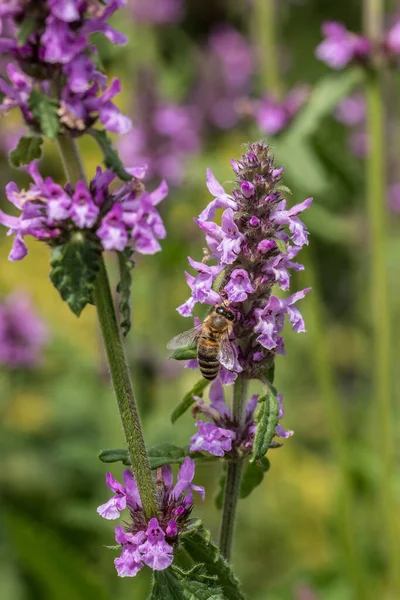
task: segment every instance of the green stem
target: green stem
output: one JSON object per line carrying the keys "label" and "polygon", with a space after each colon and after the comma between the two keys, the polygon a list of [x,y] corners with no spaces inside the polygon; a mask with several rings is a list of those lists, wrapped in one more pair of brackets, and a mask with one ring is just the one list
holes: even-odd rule
{"label": "green stem", "polygon": [[267,92],[272,93],[277,100],[281,99],[283,94],[283,88],[280,76],[279,59],[277,41],[277,35],[276,4],[275,0],[254,0],[253,17],[253,33],[255,42],[259,55],[259,66],[261,74],[261,93]]}
{"label": "green stem", "polygon": [[[137,482],[145,516],[149,519],[157,514],[156,487],[152,476],[145,444],[138,410],[134,396],[127,362],[116,315],[109,282],[104,260],[101,258],[99,273],[96,280],[94,290],[94,299],[102,332],[115,394],[134,474]],[[75,185],[78,180],[87,181],[75,140],[65,135],[59,135],[57,141],[60,152],[67,176],[71,184]]]}
{"label": "green stem", "polygon": [[358,600],[366,600],[368,596],[363,567],[357,542],[354,519],[354,509],[352,483],[348,460],[349,452],[339,394],[337,394],[332,365],[326,333],[326,327],[323,303],[321,296],[313,259],[310,250],[306,249],[304,251],[308,257],[306,264],[307,280],[313,289],[308,298],[308,310],[305,316],[313,350],[312,355],[320,396],[324,401],[327,420],[329,424],[334,456],[339,464],[341,477],[339,522],[341,538],[343,543],[346,568],[353,588],[354,597]]}
{"label": "green stem", "polygon": [[[370,277],[373,332],[373,356],[374,394],[378,412],[374,429],[379,432],[379,452],[381,459],[381,478],[380,485],[382,520],[387,539],[388,574],[394,597],[400,597],[400,556],[398,550],[397,532],[393,524],[393,516],[397,511],[392,484],[392,475],[395,471],[393,445],[391,394],[390,377],[391,370],[390,335],[390,318],[388,285],[386,236],[388,231],[386,206],[385,103],[383,88],[384,65],[377,55],[374,68],[369,71],[366,83],[367,117],[367,130],[370,143],[368,157],[366,163],[366,178],[370,239],[371,272]],[[377,46],[383,40],[385,8],[383,0],[365,0],[365,33]]]}
{"label": "green stem", "polygon": [[[232,549],[236,520],[237,510],[239,498],[243,467],[243,459],[238,456],[229,462],[228,462],[223,504],[219,546],[222,554],[226,560],[230,559]],[[232,405],[232,410],[233,418],[234,416],[242,425],[245,417],[245,408],[247,399],[248,381],[239,375],[234,385]]]}

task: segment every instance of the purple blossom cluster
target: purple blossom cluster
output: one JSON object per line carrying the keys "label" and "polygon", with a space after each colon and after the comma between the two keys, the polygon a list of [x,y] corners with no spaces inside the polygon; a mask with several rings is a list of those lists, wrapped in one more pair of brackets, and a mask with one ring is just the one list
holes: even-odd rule
{"label": "purple blossom cluster", "polygon": [[257,102],[254,111],[257,124],[261,132],[265,133],[270,136],[276,135],[287,127],[291,122],[297,113],[307,101],[309,94],[309,87],[306,85],[298,85],[280,101],[270,95]]}
{"label": "purple blossom cluster", "polygon": [[49,334],[46,326],[36,313],[32,305],[31,299],[24,293],[16,291],[0,302],[0,364],[10,369],[27,368],[32,369],[40,365],[44,347],[48,340]]}
{"label": "purple blossom cluster", "polygon": [[390,60],[397,59],[400,55],[400,19],[387,31],[384,37],[379,44],[374,44],[366,37],[349,31],[343,23],[332,21],[325,22],[322,26],[322,31],[324,39],[318,46],[316,50],[316,55],[318,59],[324,62],[333,69],[341,69],[352,63],[368,64],[371,60],[372,56],[377,53],[386,57]]}
{"label": "purple blossom cluster", "polygon": [[87,239],[97,241],[104,250],[115,250],[122,251],[129,245],[142,254],[152,254],[160,250],[159,240],[166,236],[164,225],[155,206],[167,195],[168,189],[165,180],[151,193],[147,192],[142,181],[146,172],[146,166],[129,169],[132,179],[115,192],[109,191],[109,185],[115,178],[115,174],[108,170],[103,171],[98,167],[95,175],[88,186],[82,181],[78,181],[74,189],[68,184],[63,187],[53,181],[51,177],[43,178],[39,173],[37,162],[33,161],[27,169],[33,181],[28,190],[19,190],[14,181],[6,185],[6,193],[8,200],[21,212],[19,216],[8,215],[0,210],[0,223],[9,228],[9,235],[15,235],[9,258],[12,262],[23,259],[28,252],[23,238],[28,235],[54,246],[69,240],[75,234],[79,232]]}
{"label": "purple blossom cluster", "polygon": [[133,127],[130,133],[122,138],[119,143],[119,148],[122,159],[140,164],[145,163],[149,165],[149,177],[154,178],[158,177],[165,178],[172,184],[177,185],[181,183],[188,158],[200,150],[200,116],[196,106],[162,101],[153,78],[149,72],[143,72],[140,77],[139,93],[135,101],[135,115]]}
{"label": "purple blossom cluster", "polygon": [[173,552],[178,543],[179,535],[186,527],[193,507],[193,491],[197,491],[203,500],[205,492],[203,487],[197,486],[192,483],[195,471],[194,461],[187,456],[178,473],[177,482],[173,486],[173,477],[171,467],[167,465],[157,471],[156,485],[159,510],[158,518],[153,518],[146,522],[135,477],[129,469],[123,472],[124,486],[115,480],[109,472],[106,476],[106,484],[114,492],[114,496],[106,503],[98,507],[97,511],[103,518],[113,520],[119,518],[122,511],[128,509],[130,516],[130,521],[124,528],[118,525],[115,529],[115,538],[117,543],[121,545],[122,554],[114,561],[119,577],[134,577],[145,564],[154,570],[163,570],[170,566],[173,561]]}
{"label": "purple blossom cluster", "polygon": [[[5,96],[0,107],[0,112],[19,106],[28,126],[38,127],[29,105],[29,97],[34,87],[50,95],[55,93],[60,120],[64,127],[78,135],[99,120],[107,130],[123,134],[130,130],[132,121],[121,113],[112,100],[120,91],[120,82],[115,78],[107,88],[107,79],[96,67],[95,59],[96,49],[89,41],[90,34],[101,32],[114,44],[125,44],[127,38],[108,24],[108,20],[115,11],[125,4],[125,0],[113,0],[105,2],[78,0],[49,0],[38,3],[31,0],[15,0],[0,4],[0,34],[6,30],[11,35],[0,37],[0,53],[11,57],[18,65],[10,63],[7,68],[10,84],[0,79],[0,90]],[[24,39],[18,38],[23,25],[30,21],[34,24],[33,31]],[[52,86],[55,79],[59,83],[56,93]]]}
{"label": "purple blossom cluster", "polygon": [[[299,271],[305,268],[294,260],[303,245],[308,243],[308,232],[298,215],[311,205],[311,198],[289,209],[282,193],[280,183],[283,168],[276,168],[268,145],[263,142],[249,144],[248,151],[238,160],[232,161],[235,180],[235,186],[231,194],[226,193],[211,171],[207,171],[207,187],[214,198],[195,221],[205,235],[208,248],[202,263],[189,259],[190,265],[197,271],[196,275],[186,273],[187,282],[191,290],[191,297],[177,309],[181,315],[189,317],[197,303],[214,305],[218,302],[227,302],[236,314],[237,318],[233,328],[234,348],[237,358],[233,371],[220,370],[223,383],[232,383],[240,371],[245,378],[265,379],[277,353],[285,354],[282,333],[286,315],[296,333],[305,331],[304,322],[296,303],[303,298],[310,288],[295,293],[285,298],[272,295],[272,289],[275,285],[285,292],[289,290],[291,269]],[[212,220],[218,208],[224,208],[220,225]],[[218,290],[214,287],[218,277]]]}
{"label": "purple blossom cluster", "polygon": [[[239,455],[243,457],[252,453],[254,437],[257,426],[254,419],[254,414],[256,409],[259,396],[254,394],[247,403],[245,411],[245,418],[243,426],[233,416],[225,401],[224,389],[219,378],[212,383],[209,394],[210,403],[206,403],[199,397],[195,397],[196,403],[193,413],[195,417],[199,413],[211,420],[207,421],[198,420],[195,426],[199,429],[190,439],[190,453],[205,452],[218,457],[233,457]],[[279,423],[275,431],[276,437],[285,438],[292,436],[293,431],[286,430]],[[283,419],[284,413],[282,394],[278,394],[277,399],[279,407],[279,419]],[[278,445],[273,441],[272,446]]]}

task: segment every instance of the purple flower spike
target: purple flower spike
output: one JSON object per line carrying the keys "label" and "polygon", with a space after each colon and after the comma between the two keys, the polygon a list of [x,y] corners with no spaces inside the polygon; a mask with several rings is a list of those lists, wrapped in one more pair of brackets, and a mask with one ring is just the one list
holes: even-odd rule
{"label": "purple flower spike", "polygon": [[190,438],[190,452],[208,452],[213,455],[221,457],[232,449],[232,440],[234,440],[236,436],[235,432],[219,427],[209,422],[198,421],[196,425],[199,429],[197,433]]}
{"label": "purple flower spike", "polygon": [[250,281],[249,274],[243,269],[236,269],[231,272],[229,283],[226,285],[225,290],[228,295],[228,300],[233,303],[242,302],[247,299],[248,295],[255,291]]}
{"label": "purple flower spike", "polygon": [[363,61],[367,59],[371,50],[371,44],[368,39],[348,31],[342,23],[336,22],[325,22],[322,27],[322,31],[325,38],[323,42],[316,48],[316,57],[334,69],[341,69],[348,65],[351,61]]}
{"label": "purple flower spike", "polygon": [[191,483],[194,477],[195,467],[195,463],[190,457],[186,457],[183,464],[180,469],[178,473],[178,480],[173,490],[174,497],[177,498],[187,490],[193,490],[199,493],[199,494],[203,500],[205,496],[204,487],[195,485]]}

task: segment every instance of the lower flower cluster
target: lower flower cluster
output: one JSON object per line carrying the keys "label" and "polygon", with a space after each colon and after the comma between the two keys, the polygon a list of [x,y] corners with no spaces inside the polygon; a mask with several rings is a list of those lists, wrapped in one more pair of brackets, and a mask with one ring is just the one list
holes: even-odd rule
{"label": "lower flower cluster", "polygon": [[115,480],[110,472],[106,476],[107,486],[114,492],[114,496],[107,502],[99,507],[97,511],[103,518],[112,520],[120,517],[120,512],[128,508],[130,515],[130,521],[124,528],[118,525],[115,529],[115,539],[122,549],[122,554],[114,561],[119,577],[134,577],[144,565],[158,571],[165,569],[173,563],[173,551],[177,544],[180,532],[186,528],[193,506],[193,491],[197,491],[204,500],[205,491],[203,487],[192,484],[195,470],[195,463],[191,458],[187,457],[179,470],[176,484],[173,486],[173,477],[171,467],[167,465],[158,470],[156,480],[159,514],[147,521],[144,514],[136,481],[131,471],[126,469],[123,473],[124,485]]}
{"label": "lower flower cluster", "polygon": [[110,170],[103,171],[98,167],[95,176],[88,186],[82,181],[78,181],[74,189],[68,184],[64,187],[57,184],[49,177],[42,179],[35,160],[27,168],[34,182],[27,191],[19,189],[13,181],[6,186],[7,199],[22,212],[18,217],[7,215],[0,210],[0,223],[9,228],[9,234],[15,235],[12,249],[9,256],[10,261],[22,260],[28,252],[23,238],[28,235],[56,246],[68,240],[74,231],[83,231],[99,242],[104,250],[113,250],[122,251],[128,246],[132,246],[139,252],[145,254],[153,254],[161,249],[158,240],[166,236],[165,227],[155,206],[167,196],[168,188],[164,180],[156,190],[150,193],[146,191],[142,181],[146,172],[146,167],[139,167],[129,170],[132,180],[113,193],[107,188],[116,177]]}
{"label": "lower flower cluster", "polygon": [[[219,377],[212,384],[209,392],[210,404],[206,404],[201,398],[195,396],[196,402],[193,412],[195,416],[200,413],[212,420],[206,422],[199,420],[195,423],[199,430],[191,437],[190,453],[205,452],[219,457],[240,455],[244,456],[252,453],[254,437],[257,427],[255,420],[255,413],[259,396],[254,394],[247,403],[244,424],[242,425],[234,418],[225,401],[224,388]],[[275,437],[286,438],[293,435],[293,431],[285,430],[279,423],[275,430]],[[279,407],[279,419],[283,419],[284,413],[282,394],[278,394],[277,399]],[[280,444],[273,440],[271,448]]]}

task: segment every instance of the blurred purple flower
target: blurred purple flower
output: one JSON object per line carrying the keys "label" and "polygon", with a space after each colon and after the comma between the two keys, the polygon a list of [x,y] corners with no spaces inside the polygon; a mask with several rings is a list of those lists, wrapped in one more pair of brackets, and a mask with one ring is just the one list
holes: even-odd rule
{"label": "blurred purple flower", "polygon": [[40,365],[44,347],[49,337],[48,329],[36,313],[29,297],[25,294],[21,292],[14,292],[5,299],[0,302],[0,364],[10,369],[25,368],[34,368]]}
{"label": "blurred purple flower", "polygon": [[257,124],[261,131],[269,135],[275,135],[288,126],[291,121],[307,100],[309,93],[309,87],[306,85],[297,85],[282,101],[278,101],[271,96],[267,96],[258,103],[255,116]]}
{"label": "blurred purple flower", "polygon": [[400,55],[400,20],[398,20],[391,28],[388,32],[386,36],[386,40],[385,41],[386,47],[389,51],[391,53],[396,56]]}
{"label": "blurred purple flower", "polygon": [[129,4],[132,11],[133,16],[136,21],[150,23],[158,25],[176,23],[182,19],[184,14],[184,0],[146,0],[145,2],[142,0],[129,0]]}
{"label": "blurred purple flower", "polygon": [[195,465],[191,458],[186,457],[178,473],[177,481],[174,486],[171,466],[165,466],[157,470],[157,487],[159,506],[158,518],[152,518],[148,523],[144,515],[141,501],[135,478],[130,470],[123,471],[124,486],[115,480],[109,472],[106,477],[107,486],[114,492],[113,497],[106,503],[98,507],[97,511],[103,518],[111,520],[119,518],[122,511],[128,509],[131,521],[124,528],[118,525],[115,529],[115,536],[117,543],[121,545],[122,551],[121,556],[114,560],[119,577],[134,577],[145,564],[154,570],[164,570],[172,563],[174,550],[178,544],[180,533],[185,530],[193,505],[192,491],[196,491],[204,500],[204,488],[193,484]]}
{"label": "blurred purple flower", "polygon": [[167,236],[156,205],[167,196],[168,190],[165,180],[151,193],[147,192],[142,182],[146,169],[129,169],[134,178],[114,193],[109,192],[108,186],[115,178],[114,172],[98,169],[88,188],[84,182],[79,181],[73,191],[69,185],[62,188],[49,177],[42,179],[35,160],[27,169],[34,182],[27,191],[20,190],[13,181],[6,186],[6,194],[9,201],[22,212],[18,217],[8,215],[0,210],[0,224],[9,228],[9,235],[14,235],[13,247],[9,256],[10,261],[22,260],[28,252],[23,237],[30,235],[37,239],[45,241],[54,246],[82,230],[88,235],[88,229],[98,239],[104,250],[123,250],[130,245],[142,254],[153,254],[161,249],[158,240]]}
{"label": "blurred purple flower", "polygon": [[391,211],[395,213],[400,213],[400,181],[389,186],[388,191],[388,206]]}
{"label": "blurred purple flower", "polygon": [[335,118],[341,123],[348,126],[353,127],[364,124],[365,120],[366,112],[365,97],[360,93],[356,93],[340,101],[335,110]]}
{"label": "blurred purple flower", "polygon": [[372,47],[370,41],[363,36],[358,35],[347,30],[341,22],[328,21],[322,24],[322,32],[325,38],[319,45],[316,50],[316,55],[318,59],[324,62],[333,69],[341,69],[354,61],[366,61],[369,57]]}

